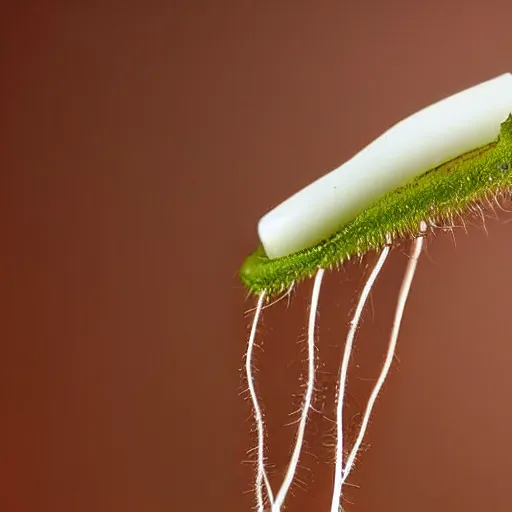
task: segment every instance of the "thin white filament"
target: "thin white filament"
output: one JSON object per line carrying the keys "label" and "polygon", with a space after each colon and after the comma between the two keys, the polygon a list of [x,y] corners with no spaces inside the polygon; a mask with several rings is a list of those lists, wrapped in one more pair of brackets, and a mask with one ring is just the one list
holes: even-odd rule
{"label": "thin white filament", "polygon": [[343,411],[344,399],[346,391],[348,368],[354,340],[360,321],[362,313],[374,283],[382,268],[390,251],[390,246],[386,245],[382,251],[361,293],[356,309],[352,318],[347,336],[340,370],[338,396],[336,426],[337,424],[337,439],[335,469],[333,496],[331,507],[331,512],[338,512],[341,500],[342,493],[343,477]]}
{"label": "thin white filament", "polygon": [[273,493],[270,482],[269,482],[267,474],[265,469],[263,465],[263,477],[267,494],[268,500],[270,507],[272,507],[274,502],[274,498]]}
{"label": "thin white filament", "polygon": [[[291,284],[285,293],[281,295],[276,299],[268,304],[267,304],[262,307],[262,311],[276,304],[288,296],[288,299],[293,290],[295,283],[293,280]],[[255,307],[248,310],[244,313],[244,316],[249,314],[257,309],[257,307]]]}
{"label": "thin white filament", "polygon": [[426,230],[426,223],[422,221],[420,230],[422,234],[416,238],[413,245],[413,251],[408,263],[401,287],[399,293],[390,339],[386,356],[381,372],[370,396],[363,418],[358,436],[348,457],[343,472],[342,483],[344,483],[352,470],[357,454],[362,444],[375,403],[389,372],[394,356],[402,318],[412,282],[416,269],[418,260],[422,250],[424,234]]}
{"label": "thin white filament", "polygon": [[287,471],[284,480],[272,506],[272,512],[280,512],[292,482],[294,478],[300,455],[301,450],[303,443],[305,430],[309,409],[311,404],[314,387],[315,375],[315,328],[319,297],[322,280],[324,273],[324,269],[320,268],[316,274],[312,293],[308,329],[308,377],[304,401],[295,444]]}
{"label": "thin white filament", "polygon": [[264,465],[264,426],[262,414],[259,404],[254,384],[254,378],[252,372],[252,358],[255,342],[257,327],[265,296],[265,292],[262,292],[259,297],[248,342],[245,367],[249,391],[252,403],[257,432],[257,467],[255,483],[256,487],[257,511],[264,512],[263,484],[264,482],[270,503],[273,504],[273,494],[266,473]]}

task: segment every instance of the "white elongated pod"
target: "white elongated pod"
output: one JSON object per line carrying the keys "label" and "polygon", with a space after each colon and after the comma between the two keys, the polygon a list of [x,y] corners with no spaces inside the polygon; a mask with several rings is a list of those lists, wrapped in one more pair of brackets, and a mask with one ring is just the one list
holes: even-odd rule
{"label": "white elongated pod", "polygon": [[260,239],[267,255],[271,259],[288,255],[313,245],[328,237],[382,196],[428,170],[462,154],[489,143],[497,138],[501,124],[512,111],[512,73],[506,73],[449,97],[421,110],[395,125],[345,163],[296,193],[260,219],[258,229]]}

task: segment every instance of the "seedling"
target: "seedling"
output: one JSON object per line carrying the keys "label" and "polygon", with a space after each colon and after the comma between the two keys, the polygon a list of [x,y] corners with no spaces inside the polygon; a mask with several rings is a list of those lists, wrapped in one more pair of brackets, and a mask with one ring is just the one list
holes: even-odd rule
{"label": "seedling", "polygon": [[[250,292],[258,296],[246,357],[246,371],[258,434],[256,485],[257,511],[263,512],[267,500],[273,512],[280,512],[294,477],[300,455],[315,383],[315,322],[324,270],[340,266],[352,257],[362,258],[369,252],[380,252],[379,257],[363,289],[349,328],[340,369],[336,409],[337,440],[334,458],[335,468],[331,512],[340,512],[343,486],[352,469],[366,431],[376,399],[388,374],[394,355],[403,313],[425,236],[431,231],[454,224],[455,219],[509,195],[512,183],[512,74],[507,73],[458,93],[421,110],[395,125],[348,161],[292,196],[263,217],[258,226],[261,245],[242,265],[239,276]],[[315,280],[312,293],[308,329],[308,376],[296,439],[286,475],[278,492],[274,495],[267,478],[264,463],[264,426],[252,375],[252,355],[259,321],[265,301],[274,300],[279,293],[288,292],[296,283],[314,276]],[[358,325],[370,291],[393,245],[410,237],[414,240],[412,252],[399,295],[387,352],[380,374],[368,401],[354,445],[344,461],[343,406],[347,383],[348,366]]]}

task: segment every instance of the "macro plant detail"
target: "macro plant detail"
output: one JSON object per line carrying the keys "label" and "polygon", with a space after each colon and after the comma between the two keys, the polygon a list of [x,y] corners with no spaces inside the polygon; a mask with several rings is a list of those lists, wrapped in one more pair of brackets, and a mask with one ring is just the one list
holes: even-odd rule
{"label": "macro plant detail", "polygon": [[[468,214],[482,215],[485,208],[499,206],[512,190],[512,74],[507,73],[453,95],[420,111],[395,125],[347,162],[294,195],[263,217],[259,224],[260,247],[246,259],[240,270],[240,278],[250,293],[258,296],[249,338],[245,366],[258,437],[255,485],[257,511],[263,512],[268,504],[272,512],[281,512],[294,477],[299,461],[315,386],[315,332],[322,281],[326,271],[354,258],[361,260],[370,252],[379,253],[378,258],[362,290],[349,325],[338,376],[336,407],[336,446],[333,454],[334,472],[331,512],[339,512],[342,506],[343,487],[352,470],[363,441],[377,399],[391,367],[407,300],[425,237],[439,229],[450,229]],[[252,358],[258,332],[257,327],[264,309],[281,294],[288,295],[295,285],[307,278],[314,278],[307,328],[308,366],[306,384],[294,447],[280,488],[274,493],[267,477],[265,465],[264,424],[253,375]],[[360,320],[372,288],[392,248],[406,240],[412,240],[412,249],[398,298],[387,350],[381,370],[367,403],[355,441],[349,450],[345,445],[343,419],[344,400],[347,392],[348,369]]]}

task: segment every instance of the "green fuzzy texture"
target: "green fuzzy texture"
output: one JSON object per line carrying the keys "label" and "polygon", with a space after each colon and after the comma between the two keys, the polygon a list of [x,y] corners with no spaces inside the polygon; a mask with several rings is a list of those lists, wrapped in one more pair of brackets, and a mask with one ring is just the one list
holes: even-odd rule
{"label": "green fuzzy texture", "polygon": [[240,278],[251,293],[259,294],[264,291],[270,297],[288,288],[294,283],[313,276],[318,268],[332,268],[351,258],[382,249],[388,236],[393,240],[418,235],[421,220],[441,225],[450,222],[454,217],[465,213],[473,204],[511,189],[512,181],[512,113],[501,126],[498,139],[487,145],[464,154],[418,176],[405,185],[386,194],[327,239],[311,247],[281,258],[269,259],[261,246],[245,260],[240,270]]}

